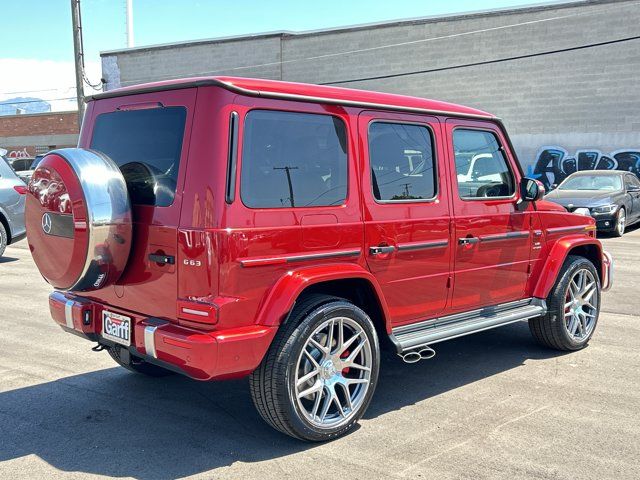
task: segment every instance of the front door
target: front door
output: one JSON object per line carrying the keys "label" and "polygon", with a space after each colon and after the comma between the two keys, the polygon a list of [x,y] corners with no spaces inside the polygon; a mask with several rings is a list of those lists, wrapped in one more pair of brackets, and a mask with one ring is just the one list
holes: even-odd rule
{"label": "front door", "polygon": [[439,119],[432,117],[372,112],[363,112],[358,119],[361,144],[365,230],[365,245],[368,265],[383,290],[393,325],[400,325],[437,316],[445,308],[448,296],[451,246],[450,241],[450,215],[443,144],[439,141],[441,133]]}
{"label": "front door", "polygon": [[519,203],[518,170],[514,158],[506,147],[505,139],[499,128],[492,123],[458,120],[446,120],[446,131],[450,163],[453,167],[450,176],[454,215],[454,237],[455,246],[453,282],[452,311],[465,311],[521,299],[524,295],[528,275],[530,251],[530,204]]}

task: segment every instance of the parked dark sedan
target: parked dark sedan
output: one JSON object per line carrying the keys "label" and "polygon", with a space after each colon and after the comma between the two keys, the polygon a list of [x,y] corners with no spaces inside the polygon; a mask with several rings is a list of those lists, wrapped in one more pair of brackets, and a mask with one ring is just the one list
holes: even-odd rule
{"label": "parked dark sedan", "polygon": [[640,220],[640,181],[637,176],[632,173],[623,171],[596,171],[592,170],[576,172],[568,177],[553,191],[546,195],[545,199],[552,201],[561,205],[571,212],[592,216],[596,220],[598,231],[608,231],[617,236],[623,236],[626,227]]}

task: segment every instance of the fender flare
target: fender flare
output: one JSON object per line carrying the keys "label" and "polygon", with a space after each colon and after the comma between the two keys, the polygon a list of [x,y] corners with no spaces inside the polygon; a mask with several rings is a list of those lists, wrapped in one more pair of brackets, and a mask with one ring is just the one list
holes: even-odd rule
{"label": "fender flare", "polygon": [[[545,262],[539,278],[532,295],[537,298],[547,298],[556,281],[561,268],[570,252],[577,247],[586,246],[592,246],[597,249],[599,258],[603,255],[601,243],[594,238],[581,235],[574,235],[561,238],[555,242],[550,251]],[[603,266],[601,262],[599,275],[601,279],[604,278]]]}
{"label": "fender flare", "polygon": [[268,293],[259,310],[256,323],[267,326],[279,326],[292,309],[297,299],[304,289],[312,285],[333,280],[360,279],[367,281],[373,289],[381,308],[386,329],[390,332],[388,308],[379,284],[373,275],[367,270],[358,264],[350,263],[339,263],[341,264],[321,265],[311,266],[289,271],[277,281]]}

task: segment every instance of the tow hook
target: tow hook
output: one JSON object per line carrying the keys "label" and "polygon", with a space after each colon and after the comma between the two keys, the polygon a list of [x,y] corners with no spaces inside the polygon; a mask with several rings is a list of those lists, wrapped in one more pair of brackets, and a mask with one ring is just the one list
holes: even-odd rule
{"label": "tow hook", "polygon": [[95,352],[99,352],[105,350],[107,347],[105,345],[98,343],[97,345],[91,348],[91,350]]}

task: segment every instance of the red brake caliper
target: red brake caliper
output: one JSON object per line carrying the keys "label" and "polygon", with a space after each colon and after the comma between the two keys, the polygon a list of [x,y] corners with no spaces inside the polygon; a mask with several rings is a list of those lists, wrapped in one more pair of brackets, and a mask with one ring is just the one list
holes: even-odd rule
{"label": "red brake caliper", "polygon": [[[343,359],[347,358],[349,355],[349,351],[347,350],[341,354],[340,358]],[[342,370],[342,374],[345,375],[349,373],[349,367],[347,367]]]}

